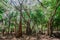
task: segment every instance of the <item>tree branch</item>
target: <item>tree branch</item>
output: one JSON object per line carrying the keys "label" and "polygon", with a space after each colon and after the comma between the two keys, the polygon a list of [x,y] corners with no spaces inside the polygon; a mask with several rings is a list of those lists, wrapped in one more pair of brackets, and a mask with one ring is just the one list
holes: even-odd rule
{"label": "tree branch", "polygon": [[20,9],[13,3],[15,2],[12,2],[12,0],[11,1],[13,4],[16,9],[20,11]]}
{"label": "tree branch", "polygon": [[43,5],[43,3],[38,0],[37,0],[41,5],[43,8],[47,8]]}

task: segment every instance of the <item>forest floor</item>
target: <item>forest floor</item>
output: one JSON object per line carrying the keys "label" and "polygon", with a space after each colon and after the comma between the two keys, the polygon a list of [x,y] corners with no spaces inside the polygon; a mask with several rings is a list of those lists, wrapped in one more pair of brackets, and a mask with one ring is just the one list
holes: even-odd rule
{"label": "forest floor", "polygon": [[0,34],[0,40],[60,40],[60,38],[52,37],[50,37],[46,35],[39,34],[36,36],[37,35],[33,35],[27,36],[29,35],[23,35],[23,36],[19,38],[15,38],[17,37],[11,35],[7,35],[3,36]]}

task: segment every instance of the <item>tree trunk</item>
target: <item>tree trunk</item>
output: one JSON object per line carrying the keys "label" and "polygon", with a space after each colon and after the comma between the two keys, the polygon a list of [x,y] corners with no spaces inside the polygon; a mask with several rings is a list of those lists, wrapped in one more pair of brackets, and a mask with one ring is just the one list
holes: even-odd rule
{"label": "tree trunk", "polygon": [[29,18],[27,22],[26,33],[27,35],[31,35],[32,31],[30,27],[30,13],[31,9],[29,9],[29,10],[24,8],[24,9],[26,12]]}
{"label": "tree trunk", "polygon": [[23,18],[22,11],[22,2],[20,5],[20,19],[18,31],[16,36],[17,38],[22,37],[22,16]]}
{"label": "tree trunk", "polygon": [[17,20],[15,20],[15,24],[14,31],[16,35],[17,29],[16,31],[17,24],[18,26]]}
{"label": "tree trunk", "polygon": [[22,22],[20,18],[19,28],[16,36],[17,37],[21,37],[22,35]]}
{"label": "tree trunk", "polygon": [[16,37],[22,37],[22,18],[20,14],[20,19],[18,31]]}
{"label": "tree trunk", "polygon": [[53,31],[52,26],[52,21],[50,21],[54,19],[51,19],[48,24],[48,35],[51,36],[52,36]]}
{"label": "tree trunk", "polygon": [[54,12],[52,12],[53,14],[50,18],[49,22],[48,20],[48,26],[47,24],[48,29],[47,34],[50,36],[52,36],[53,29],[52,25],[53,27],[52,22],[53,24],[53,19],[56,14],[57,8],[59,7],[60,3],[60,2],[56,2],[58,3],[54,6],[56,6]]}
{"label": "tree trunk", "polygon": [[27,35],[31,35],[32,31],[30,27],[30,20],[27,21],[26,33]]}
{"label": "tree trunk", "polygon": [[10,27],[10,19],[9,17],[9,22],[8,29],[8,33],[9,35]]}

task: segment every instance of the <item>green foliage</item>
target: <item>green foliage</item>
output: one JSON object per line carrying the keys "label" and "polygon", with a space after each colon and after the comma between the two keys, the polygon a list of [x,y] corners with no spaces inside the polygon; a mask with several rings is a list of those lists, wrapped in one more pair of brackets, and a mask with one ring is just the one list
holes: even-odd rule
{"label": "green foliage", "polygon": [[[30,10],[29,13],[30,14],[30,20],[32,21],[32,24],[34,24],[34,23],[39,26],[39,25],[44,25],[44,29],[46,24],[49,21],[49,18],[52,15],[52,12],[54,11],[55,7],[56,6],[57,0],[42,0],[43,5],[47,8],[46,9],[42,7],[40,4],[37,4],[33,6],[30,6],[31,7],[31,10],[29,8],[26,9]],[[20,16],[20,11],[17,11],[17,9],[13,6],[12,7],[9,6],[10,4],[6,6],[2,2],[2,0],[0,0],[0,21],[3,17],[2,17],[3,14],[5,14],[6,10],[10,10],[8,11],[9,12],[7,18],[6,17],[4,21],[5,21],[5,26],[7,26],[8,25],[8,22],[9,20],[8,20],[10,18],[10,20],[12,23],[10,23],[10,26],[12,28],[15,27],[15,24],[14,23],[15,21],[18,21],[17,24],[19,21],[18,20],[21,19],[17,17]],[[57,12],[54,18],[54,22],[53,24],[55,28],[55,26],[57,26],[57,25],[60,26],[60,6],[58,7]],[[23,10],[22,10],[23,12],[22,13],[23,14],[23,17],[25,17],[23,18],[23,25],[25,25],[24,18],[27,20],[29,19],[29,17],[26,12],[27,10],[24,11],[24,8],[23,8]],[[5,3],[8,3],[8,0],[4,0]],[[25,5],[24,7],[26,6],[29,6],[29,5]],[[17,5],[16,7],[18,7]],[[19,7],[18,9],[20,9]],[[5,8],[5,7],[7,7]],[[16,24],[16,25],[18,25]],[[58,0],[59,1],[59,0]],[[24,5],[24,4],[23,5]],[[8,7],[7,6],[8,6]],[[44,25],[45,24],[45,25]]]}
{"label": "green foliage", "polygon": [[2,3],[0,1],[0,14],[4,12],[4,7]]}
{"label": "green foliage", "polygon": [[0,19],[1,21],[2,17],[0,14]]}

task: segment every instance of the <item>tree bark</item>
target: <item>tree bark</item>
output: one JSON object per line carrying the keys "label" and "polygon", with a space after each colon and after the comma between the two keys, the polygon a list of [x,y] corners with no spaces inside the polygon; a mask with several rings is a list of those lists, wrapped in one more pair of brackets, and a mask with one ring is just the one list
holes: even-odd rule
{"label": "tree bark", "polygon": [[26,33],[27,35],[31,35],[32,31],[30,27],[30,20],[27,21]]}
{"label": "tree bark", "polygon": [[8,33],[9,35],[10,27],[10,16],[8,22],[9,20],[8,24],[9,22],[8,29]]}
{"label": "tree bark", "polygon": [[22,37],[22,15],[23,17],[22,12],[22,2],[20,5],[20,19],[18,31],[16,35],[17,38]]}
{"label": "tree bark", "polygon": [[53,30],[53,24],[52,26],[54,16],[56,15],[57,8],[59,7],[60,3],[60,2],[57,2],[55,9],[52,16],[50,18],[47,25],[48,29],[47,34],[50,36],[52,36]]}
{"label": "tree bark", "polygon": [[27,35],[31,35],[32,31],[30,27],[30,11],[32,10],[28,9],[30,10],[26,10],[26,12],[29,18],[27,22],[26,33]]}

